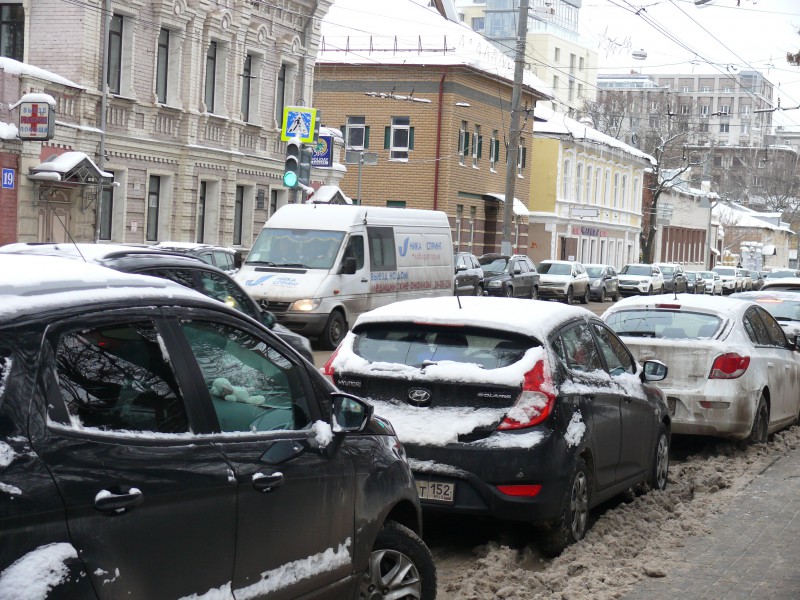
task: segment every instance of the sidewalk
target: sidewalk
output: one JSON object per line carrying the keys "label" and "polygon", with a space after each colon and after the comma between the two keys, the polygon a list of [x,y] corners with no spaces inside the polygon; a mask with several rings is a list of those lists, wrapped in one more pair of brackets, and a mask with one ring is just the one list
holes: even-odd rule
{"label": "sidewalk", "polygon": [[712,534],[685,540],[682,561],[677,565],[669,568],[666,577],[641,581],[622,600],[738,600],[747,598],[777,600],[800,600],[800,447],[779,458],[733,499],[724,513],[711,519],[708,524],[713,530]]}

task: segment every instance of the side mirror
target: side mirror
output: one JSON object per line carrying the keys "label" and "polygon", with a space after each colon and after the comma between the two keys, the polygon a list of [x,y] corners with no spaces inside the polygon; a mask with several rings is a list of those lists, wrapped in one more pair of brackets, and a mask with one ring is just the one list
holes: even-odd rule
{"label": "side mirror", "polygon": [[521,274],[522,270],[521,271],[521,267],[517,266],[516,265],[513,271],[514,274]]}
{"label": "side mirror", "polygon": [[460,272],[468,270],[466,269],[468,268],[464,265],[458,265],[460,266],[456,266],[456,272]]}
{"label": "side mirror", "polygon": [[275,316],[272,312],[268,311],[261,311],[261,322],[268,328],[272,329],[275,324],[276,320]]}
{"label": "side mirror", "polygon": [[331,394],[332,404],[332,428],[334,433],[360,432],[366,427],[372,416],[373,412],[373,407],[358,397],[348,394],[340,392],[335,392]]}
{"label": "side mirror", "polygon": [[341,274],[355,274],[357,265],[355,257],[347,257],[342,260],[340,271]]}
{"label": "side mirror", "polygon": [[668,371],[668,367],[663,362],[656,360],[648,360],[643,363],[642,380],[646,382],[652,382],[661,381],[666,378]]}

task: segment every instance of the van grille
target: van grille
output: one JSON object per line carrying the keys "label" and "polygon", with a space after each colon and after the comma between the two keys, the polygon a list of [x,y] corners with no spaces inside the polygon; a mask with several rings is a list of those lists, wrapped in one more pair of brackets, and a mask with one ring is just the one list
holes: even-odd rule
{"label": "van grille", "polygon": [[290,305],[290,302],[284,302],[270,301],[263,299],[258,302],[260,308],[263,310],[267,310],[274,313],[282,313],[287,311]]}

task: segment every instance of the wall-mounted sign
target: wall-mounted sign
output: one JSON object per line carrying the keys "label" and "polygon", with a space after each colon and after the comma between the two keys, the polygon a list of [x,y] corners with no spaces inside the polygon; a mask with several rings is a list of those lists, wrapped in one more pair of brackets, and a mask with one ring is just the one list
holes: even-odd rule
{"label": "wall-mounted sign", "polygon": [[608,237],[608,231],[600,229],[591,227],[584,227],[572,226],[572,235],[579,235],[597,237]]}
{"label": "wall-mounted sign", "polygon": [[7,189],[15,189],[15,170],[10,168],[2,168],[2,188]]}
{"label": "wall-mounted sign", "polygon": [[333,136],[320,136],[314,145],[311,163],[312,167],[332,167],[332,158]]}
{"label": "wall-mounted sign", "polygon": [[312,143],[314,140],[315,126],[317,115],[317,110],[313,108],[292,106],[288,106],[284,109],[282,125],[281,141],[287,141],[293,137],[297,137],[301,143]]}
{"label": "wall-mounted sign", "polygon": [[55,111],[54,107],[46,102],[36,102],[24,101],[19,104],[19,116],[18,137],[23,140],[49,140],[54,137],[55,123]]}

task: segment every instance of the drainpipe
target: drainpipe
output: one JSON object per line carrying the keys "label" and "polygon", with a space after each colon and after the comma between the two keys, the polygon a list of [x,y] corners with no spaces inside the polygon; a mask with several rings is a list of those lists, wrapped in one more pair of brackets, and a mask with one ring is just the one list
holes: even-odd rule
{"label": "drainpipe", "polygon": [[442,72],[439,87],[438,103],[437,126],[436,148],[435,155],[434,181],[433,192],[433,210],[438,210],[438,196],[441,144],[442,117],[443,111],[443,88],[448,69],[446,66]]}
{"label": "drainpipe", "polygon": [[[103,52],[101,83],[100,140],[99,146],[98,169],[104,173],[105,161],[105,135],[107,111],[108,81],[107,82],[108,59],[109,50],[108,45],[112,8],[111,0],[105,0],[104,5]],[[101,181],[96,202],[95,244],[99,241],[102,213],[101,215],[103,190],[104,188],[101,175]]]}

